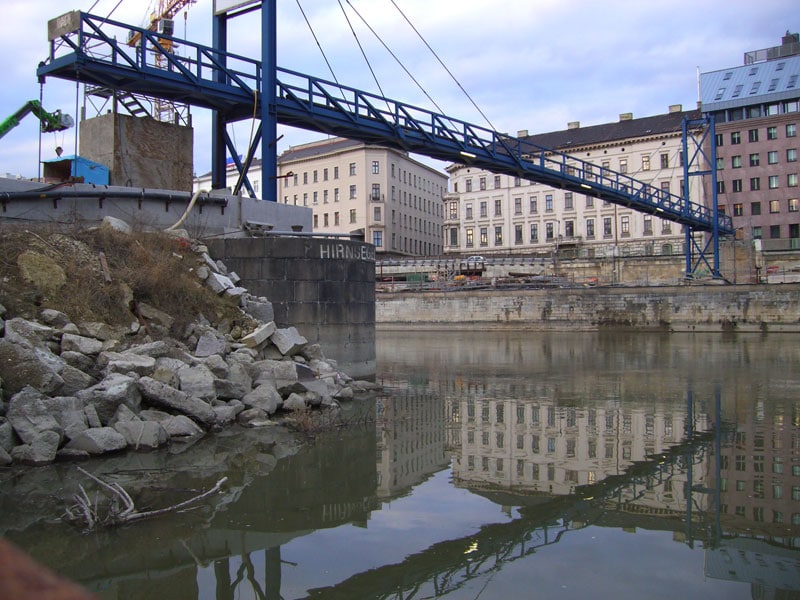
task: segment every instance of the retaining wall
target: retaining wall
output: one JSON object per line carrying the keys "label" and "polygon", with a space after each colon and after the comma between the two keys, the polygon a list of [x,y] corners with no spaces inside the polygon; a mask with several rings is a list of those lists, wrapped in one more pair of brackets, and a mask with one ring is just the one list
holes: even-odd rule
{"label": "retaining wall", "polygon": [[376,301],[376,326],[383,328],[503,328],[545,330],[596,330],[604,328],[623,328],[668,331],[711,331],[800,332],[800,284],[729,286],[728,285],[520,290],[496,290],[378,294]]}
{"label": "retaining wall", "polygon": [[240,285],[256,296],[264,296],[272,302],[277,327],[295,326],[310,342],[319,342],[327,358],[335,359],[342,370],[354,377],[375,376],[375,262],[374,247],[362,242],[291,236],[267,236],[260,238],[228,238],[205,241],[213,258],[222,260],[228,269],[234,271],[241,279]]}

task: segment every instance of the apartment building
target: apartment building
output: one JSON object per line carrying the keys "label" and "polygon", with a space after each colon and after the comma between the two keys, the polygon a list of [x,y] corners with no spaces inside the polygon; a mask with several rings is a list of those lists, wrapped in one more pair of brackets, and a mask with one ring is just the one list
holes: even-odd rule
{"label": "apartment building", "polygon": [[718,179],[717,188],[720,210],[731,216],[739,238],[761,240],[764,251],[800,250],[800,189],[798,185],[798,145],[797,128],[800,114],[800,36],[786,32],[780,46],[745,53],[742,65],[701,74],[701,99],[703,112],[715,116]]}
{"label": "apartment building", "polygon": [[314,231],[324,233],[358,233],[375,246],[376,254],[410,256],[434,256],[442,253],[443,196],[447,187],[447,179],[444,174],[411,158],[404,152],[342,138],[331,138],[289,148],[278,157],[279,201],[288,204],[307,206],[313,209]]}
{"label": "apartment building", "polygon": [[[510,176],[496,174],[464,164],[448,165],[451,186],[445,197],[445,253],[490,254],[572,253],[576,257],[643,255],[671,255],[683,253],[684,236],[682,227],[672,222],[587,196]],[[621,114],[618,122],[585,127],[574,121],[564,130],[530,136],[525,130],[517,132],[517,137],[542,147],[564,152],[608,170],[620,172],[676,195],[683,194],[682,122],[685,117],[699,118],[699,111],[683,111],[681,105],[672,105],[666,114],[635,119],[631,113]],[[690,181],[690,200],[702,203],[702,187],[699,181]]]}
{"label": "apartment building", "polygon": [[[313,209],[313,231],[319,233],[357,235],[375,246],[376,254],[403,256],[436,256],[442,253],[444,207],[442,198],[447,188],[447,175],[413,159],[405,152],[342,138],[330,138],[288,148],[278,158],[278,202]],[[248,178],[255,193],[259,193],[264,176],[260,160],[255,160],[249,171]],[[239,176],[233,164],[227,168],[227,186],[233,189]],[[209,188],[212,174],[207,173],[195,179],[195,189]]]}

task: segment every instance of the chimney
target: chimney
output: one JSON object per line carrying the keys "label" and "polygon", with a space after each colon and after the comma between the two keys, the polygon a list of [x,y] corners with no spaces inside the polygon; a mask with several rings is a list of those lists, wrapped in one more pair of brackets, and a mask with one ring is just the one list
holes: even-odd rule
{"label": "chimney", "polygon": [[674,105],[669,105],[669,113],[672,114],[682,112],[682,104],[672,104]]}
{"label": "chimney", "polygon": [[633,113],[627,112],[629,113],[621,113],[619,116],[619,120],[620,122],[625,121],[629,121],[633,119]]}
{"label": "chimney", "polygon": [[527,129],[521,129],[523,130],[518,130],[517,135],[518,138],[528,137],[529,133]]}
{"label": "chimney", "polygon": [[580,121],[573,121],[567,123],[568,130],[571,130],[580,128]]}

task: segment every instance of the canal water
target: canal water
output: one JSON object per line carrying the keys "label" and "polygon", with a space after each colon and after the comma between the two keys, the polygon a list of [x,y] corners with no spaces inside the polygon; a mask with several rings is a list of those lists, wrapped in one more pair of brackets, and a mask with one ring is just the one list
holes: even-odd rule
{"label": "canal water", "polygon": [[224,491],[199,509],[114,529],[83,533],[59,520],[65,491],[82,479],[73,464],[0,473],[0,533],[46,564],[107,599],[481,598],[756,599],[800,597],[800,337],[773,335],[486,332],[379,332],[377,339],[377,379],[384,387],[374,400],[347,405],[346,427],[317,434],[312,444],[299,442],[279,428],[223,432],[190,446],[81,463],[84,468],[133,490],[139,508],[156,508],[205,489],[227,475]]}

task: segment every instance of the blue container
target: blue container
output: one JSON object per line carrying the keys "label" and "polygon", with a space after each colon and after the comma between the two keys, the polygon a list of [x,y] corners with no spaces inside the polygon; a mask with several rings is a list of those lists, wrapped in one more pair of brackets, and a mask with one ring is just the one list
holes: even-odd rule
{"label": "blue container", "polygon": [[43,165],[43,175],[46,181],[81,181],[88,184],[103,185],[109,185],[109,170],[106,166],[79,156],[70,155],[42,161]]}

